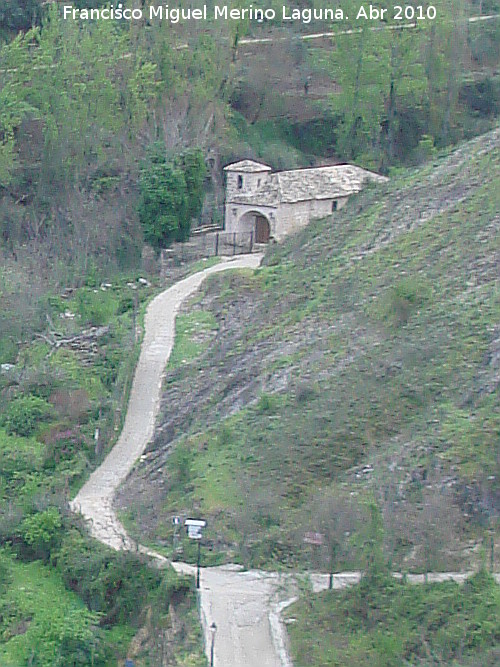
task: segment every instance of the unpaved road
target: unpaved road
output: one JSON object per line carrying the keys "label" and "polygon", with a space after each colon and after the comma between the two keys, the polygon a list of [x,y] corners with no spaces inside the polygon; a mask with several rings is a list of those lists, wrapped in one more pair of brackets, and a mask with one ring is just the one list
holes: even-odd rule
{"label": "unpaved road", "polygon": [[[91,535],[114,549],[136,549],[135,545],[114,512],[113,502],[116,491],[152,438],[159,405],[162,377],[174,344],[176,315],[183,301],[197,290],[208,275],[230,269],[258,267],[263,256],[255,254],[229,259],[180,281],[154,299],[147,309],[145,320],[145,332],[139,360],[134,377],[124,426],[116,444],[98,469],[96,469],[71,503],[72,510],[81,513],[88,522]],[[210,624],[216,623],[215,663],[216,667],[281,667],[282,663],[275,648],[269,621],[269,609],[272,597],[276,592],[276,575],[260,572],[236,572],[230,568],[210,568],[203,571],[200,595],[203,627],[205,631],[207,654],[211,647]],[[141,551],[163,561],[163,557],[141,546]],[[192,567],[176,564],[176,570],[192,573]]]}
{"label": "unpaved road", "polygon": [[173,347],[175,335],[175,319],[182,302],[198,289],[207,276],[230,269],[245,268],[258,268],[263,255],[253,254],[225,260],[218,264],[185,278],[156,297],[148,306],[145,318],[145,331],[140,356],[133,380],[124,426],[117,442],[102,464],[96,469],[71,503],[71,508],[84,516],[88,521],[91,534],[102,542],[115,549],[135,548],[124,528],[118,520],[113,509],[113,502],[116,490],[125,478],[152,438],[159,406],[161,385],[166,365]]}
{"label": "unpaved road", "polygon": [[[135,373],[123,430],[116,444],[99,468],[94,471],[71,504],[72,511],[79,512],[88,520],[91,534],[105,544],[115,549],[136,549],[137,545],[129,538],[113,509],[113,502],[116,491],[152,438],[159,405],[162,377],[173,346],[175,334],[175,317],[183,301],[197,290],[208,275],[230,269],[259,267],[262,255],[244,255],[223,262],[184,279],[156,297],[148,307],[145,319],[145,332],[139,360]],[[286,632],[280,618],[280,611],[297,598],[297,577],[261,571],[242,571],[233,565],[214,568],[203,568],[201,575],[200,604],[207,656],[209,658],[212,638],[210,627],[213,622],[217,627],[214,644],[215,667],[293,667],[286,649]],[[335,574],[333,584],[336,589],[357,583],[361,577],[359,572]],[[310,578],[314,592],[328,588],[328,576],[312,574]],[[464,580],[469,573],[429,574],[429,581],[440,581],[446,579]],[[181,563],[172,563],[179,573],[195,574],[195,567]],[[161,562],[167,562],[164,557],[144,547],[139,547],[140,551],[149,555]],[[408,577],[416,583],[423,580],[423,576]]]}

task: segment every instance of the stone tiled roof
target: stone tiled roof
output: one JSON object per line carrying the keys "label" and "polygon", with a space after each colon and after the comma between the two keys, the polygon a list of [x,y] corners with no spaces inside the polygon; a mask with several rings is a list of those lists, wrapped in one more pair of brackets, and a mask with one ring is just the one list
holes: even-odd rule
{"label": "stone tiled roof", "polygon": [[347,196],[359,192],[364,186],[367,181],[384,182],[388,179],[373,172],[367,171],[355,165],[341,165],[279,172],[273,175],[279,181],[280,201],[284,203],[290,203],[302,201],[328,199]]}
{"label": "stone tiled roof", "polygon": [[276,208],[280,203],[281,199],[279,189],[279,183],[276,177],[276,174],[271,174],[258,189],[248,193],[237,191],[233,193],[230,199],[231,203],[236,203],[240,204],[266,206]]}
{"label": "stone tiled roof", "polygon": [[[346,197],[359,192],[368,181],[379,182],[386,182],[387,178],[353,165],[341,165],[302,169],[279,172],[268,175],[261,186],[257,189],[250,192],[238,191],[231,193],[230,202],[238,204],[267,206],[276,208],[282,203],[293,203],[304,201],[331,199]],[[243,161],[234,165],[228,165],[232,168],[241,165],[259,165],[250,161]],[[240,166],[237,171],[243,170]]]}
{"label": "stone tiled roof", "polygon": [[252,160],[244,160],[236,163],[230,164],[224,167],[224,171],[232,171],[244,173],[259,173],[264,172],[271,171],[271,168],[265,164],[256,162]]}

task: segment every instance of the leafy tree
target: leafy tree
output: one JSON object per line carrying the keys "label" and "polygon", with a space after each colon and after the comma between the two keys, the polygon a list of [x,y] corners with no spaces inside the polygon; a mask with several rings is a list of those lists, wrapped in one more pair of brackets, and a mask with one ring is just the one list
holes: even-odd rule
{"label": "leafy tree", "polygon": [[[337,130],[337,150],[346,159],[361,158],[368,165],[378,169],[396,163],[415,152],[414,158],[421,153],[419,142],[425,135],[438,146],[459,140],[463,136],[465,119],[460,97],[463,73],[470,67],[471,54],[479,63],[497,62],[498,56],[494,46],[498,41],[498,22],[470,25],[467,19],[475,9],[468,0],[442,0],[436,21],[417,21],[415,28],[403,29],[400,21],[382,20],[378,23],[355,19],[360,4],[352,0],[344,5],[350,20],[344,25],[354,32],[336,36],[331,57],[322,59],[339,85],[339,91],[331,96],[332,109],[339,119]],[[496,108],[495,89],[490,83],[467,89],[467,102],[471,110],[485,109],[486,116]],[[388,9],[388,17],[392,17],[391,2],[376,2],[378,8]]]}
{"label": "leafy tree", "polygon": [[103,21],[83,25],[62,19],[57,6],[53,5],[49,10],[41,28],[36,28],[18,36],[14,41],[3,48],[0,57],[2,75],[10,103],[8,107],[0,101],[0,130],[4,136],[5,161],[14,150],[13,132],[28,109],[42,121],[44,144],[42,148],[42,163],[38,184],[52,201],[56,189],[63,190],[80,180],[99,165],[105,165],[111,153],[117,150],[122,128],[135,131],[147,118],[149,108],[156,95],[156,66],[137,52],[131,57],[128,35],[118,30],[112,21]]}
{"label": "leafy tree", "polygon": [[360,34],[342,36],[337,39],[337,46],[332,61],[334,75],[338,81],[341,92],[332,97],[333,110],[340,118],[337,134],[337,144],[339,153],[349,159],[354,158],[369,147],[376,147],[380,139],[381,124],[385,103],[385,93],[389,86],[388,69],[389,55],[389,46],[386,40],[380,40],[379,34],[362,28]]}
{"label": "leafy tree", "polygon": [[188,151],[173,161],[169,161],[159,152],[161,148],[157,145],[153,147],[149,162],[142,170],[140,183],[141,195],[139,206],[139,215],[146,240],[157,248],[175,241],[185,241],[189,236],[192,218],[200,213],[203,200],[203,185],[205,174],[203,155],[200,150]]}
{"label": "leafy tree", "polygon": [[24,118],[28,112],[37,113],[26,101],[17,79],[19,68],[24,68],[27,63],[27,55],[23,36],[19,35],[8,47],[3,49],[1,60],[6,69],[0,74],[0,186],[5,186],[9,184],[13,171],[17,164],[15,133],[20,126]]}
{"label": "leafy tree", "polygon": [[136,618],[141,611],[137,604],[138,600],[145,601],[161,587],[163,576],[159,571],[149,567],[145,563],[138,555],[125,552],[115,552],[94,541],[82,536],[77,530],[72,529],[65,534],[61,548],[58,553],[57,566],[67,587],[79,594],[91,610],[103,614],[103,623],[110,624],[117,622],[124,623]]}
{"label": "leafy tree", "polygon": [[[193,149],[187,151],[181,155],[178,161],[183,172],[187,190],[188,202],[187,219],[190,221],[200,215],[203,206],[204,184],[205,178],[207,173],[203,153],[200,149]],[[183,230],[184,238],[189,237],[189,229]]]}
{"label": "leafy tree", "polygon": [[10,582],[11,576],[9,559],[2,550],[0,551],[0,595],[2,597]]}
{"label": "leafy tree", "polygon": [[158,247],[179,239],[181,235],[181,228],[187,224],[187,190],[183,172],[171,164],[165,162],[151,164],[143,170],[140,183],[141,197],[139,208],[139,216],[144,232],[145,239],[153,246]]}
{"label": "leafy tree", "polygon": [[45,618],[38,620],[30,627],[28,636],[32,649],[29,664],[36,665],[40,667],[83,667],[100,664],[103,658],[102,633],[97,627],[99,622],[99,615],[91,612],[84,608],[68,610],[65,614],[55,606],[48,610]]}
{"label": "leafy tree", "polygon": [[0,0],[0,31],[14,31],[27,30],[40,20],[44,3],[43,0]]}
{"label": "leafy tree", "polygon": [[[383,149],[387,162],[393,163],[402,145],[417,145],[419,136],[412,137],[408,135],[415,123],[414,116],[420,117],[426,101],[427,80],[424,66],[418,56],[424,41],[424,28],[409,30],[390,29],[399,25],[389,26],[385,21],[380,23],[379,30],[374,30],[373,21],[358,21],[354,19],[350,22],[355,34],[340,35],[336,40],[336,47],[331,60],[334,75],[340,87],[340,92],[332,96],[333,109],[340,117],[337,141],[339,152],[350,160],[362,154],[372,166],[380,168],[379,149]],[[357,13],[354,2],[347,14],[354,18]],[[389,9],[390,3],[382,1],[381,6]]]}

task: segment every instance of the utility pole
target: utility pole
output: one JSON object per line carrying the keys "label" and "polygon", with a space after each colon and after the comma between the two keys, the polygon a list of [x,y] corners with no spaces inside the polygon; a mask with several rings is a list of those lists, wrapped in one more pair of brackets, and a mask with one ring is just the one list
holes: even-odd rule
{"label": "utility pole", "polygon": [[493,530],[491,530],[490,537],[490,570],[493,574],[494,570],[494,534]]}
{"label": "utility pole", "polygon": [[198,542],[197,566],[196,589],[197,588],[198,590],[200,587],[200,572],[201,552],[201,538]]}

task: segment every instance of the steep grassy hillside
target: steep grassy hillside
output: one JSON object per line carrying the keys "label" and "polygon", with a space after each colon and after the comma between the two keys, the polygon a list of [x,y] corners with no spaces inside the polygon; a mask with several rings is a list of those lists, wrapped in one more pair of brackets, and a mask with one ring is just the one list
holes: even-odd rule
{"label": "steep grassy hillside", "polygon": [[[395,567],[459,567],[476,560],[500,506],[498,479],[500,414],[498,396],[500,373],[499,227],[500,181],[500,130],[496,130],[417,170],[400,172],[385,186],[366,190],[333,219],[320,220],[284,245],[270,249],[263,268],[256,273],[214,277],[191,303],[178,335],[178,346],[187,352],[167,373],[160,425],[153,445],[122,491],[121,502],[141,538],[170,548],[172,514],[201,515],[209,519],[208,542],[214,557],[235,558],[254,565],[295,564],[340,568],[364,564],[368,505],[375,501],[384,521],[384,547]],[[303,541],[305,531],[323,532],[325,545],[315,550]]]}

